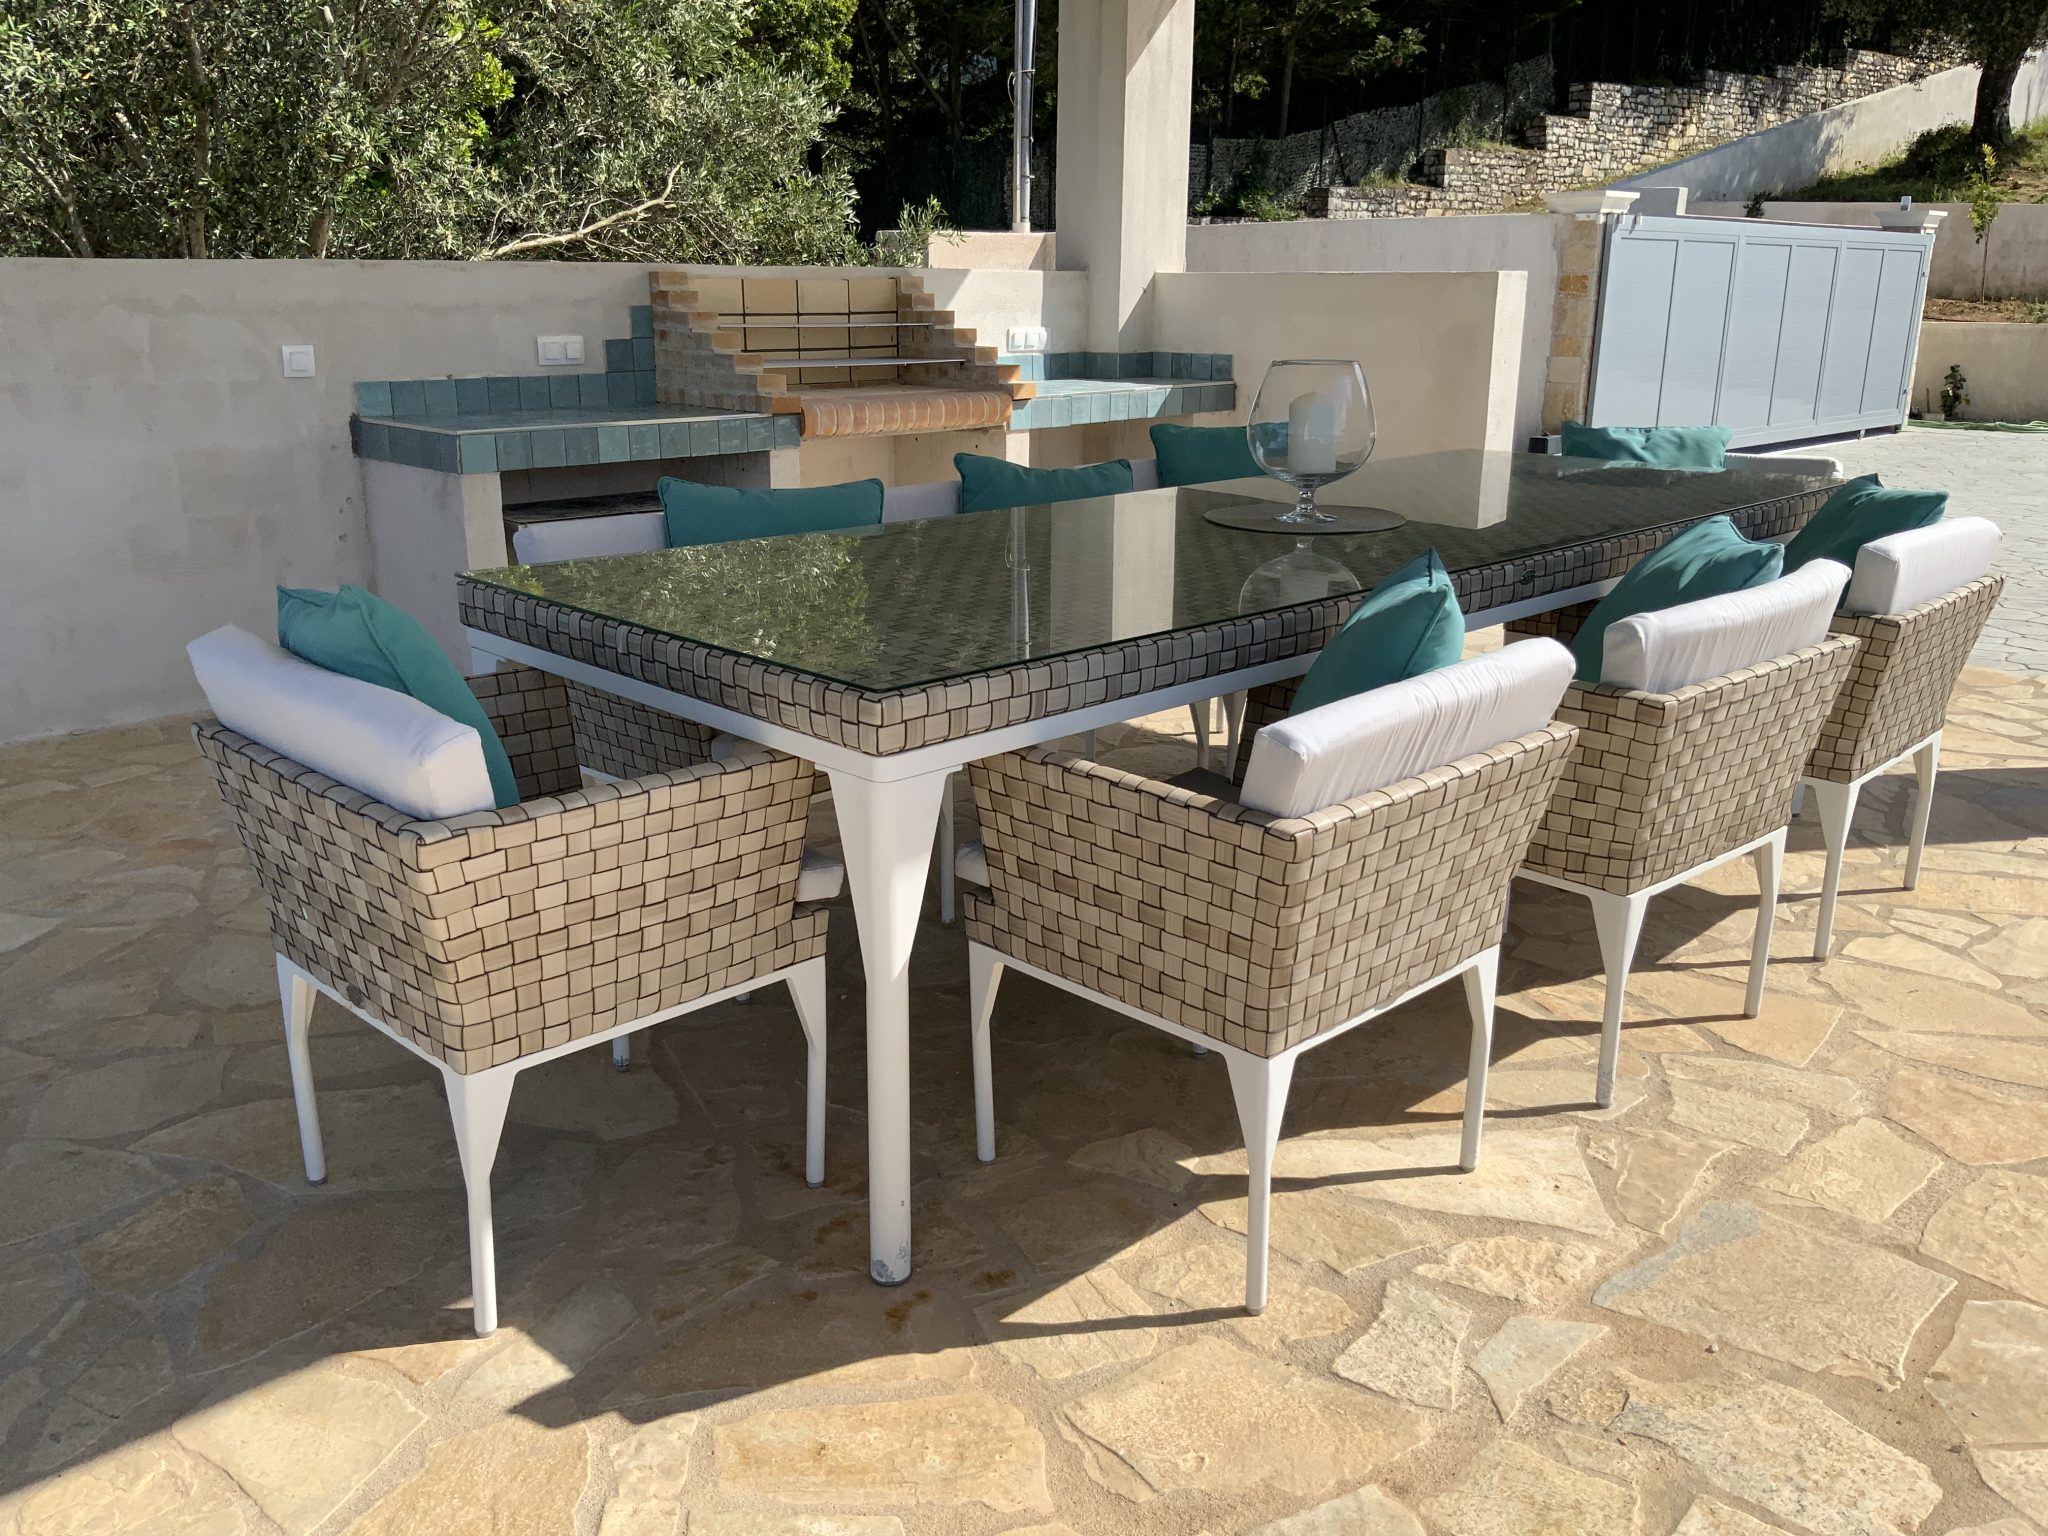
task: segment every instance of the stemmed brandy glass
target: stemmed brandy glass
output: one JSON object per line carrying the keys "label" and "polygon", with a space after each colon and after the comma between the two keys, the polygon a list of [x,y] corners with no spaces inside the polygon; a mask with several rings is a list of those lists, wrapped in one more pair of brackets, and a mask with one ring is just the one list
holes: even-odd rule
{"label": "stemmed brandy glass", "polygon": [[1347,360],[1276,360],[1268,367],[1246,428],[1251,455],[1265,473],[1295,487],[1296,507],[1274,519],[1277,524],[1301,526],[1341,521],[1316,507],[1317,489],[1357,471],[1371,455],[1376,441],[1376,423],[1368,389],[1359,363]]}

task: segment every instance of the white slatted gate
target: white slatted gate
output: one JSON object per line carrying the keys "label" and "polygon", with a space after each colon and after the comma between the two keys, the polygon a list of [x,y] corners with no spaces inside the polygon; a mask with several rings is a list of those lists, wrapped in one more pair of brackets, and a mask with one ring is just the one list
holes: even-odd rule
{"label": "white slatted gate", "polygon": [[1609,221],[1587,413],[1589,424],[1619,426],[1718,424],[1729,428],[1738,449],[1902,424],[1907,411],[1932,234],[1727,219],[1643,215]]}

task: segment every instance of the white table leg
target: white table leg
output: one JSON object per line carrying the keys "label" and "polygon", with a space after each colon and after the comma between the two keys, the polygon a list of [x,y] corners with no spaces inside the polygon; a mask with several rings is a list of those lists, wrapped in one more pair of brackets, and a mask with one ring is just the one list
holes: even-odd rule
{"label": "white table leg", "polygon": [[909,962],[927,879],[935,824],[947,774],[942,770],[903,780],[882,783],[837,770],[829,774],[866,976],[870,1238],[871,1277],[891,1286],[907,1280],[911,1274]]}

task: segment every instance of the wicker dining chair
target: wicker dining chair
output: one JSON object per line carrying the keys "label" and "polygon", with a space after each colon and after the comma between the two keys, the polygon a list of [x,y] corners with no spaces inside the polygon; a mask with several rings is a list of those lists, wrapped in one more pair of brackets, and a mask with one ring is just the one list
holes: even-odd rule
{"label": "wicker dining chair", "polygon": [[[1744,1007],[1751,1018],[1761,1011],[1793,790],[1854,660],[1858,642],[1851,636],[1828,636],[1706,678],[1656,690],[1573,682],[1559,708],[1559,718],[1579,728],[1579,746],[1530,844],[1522,877],[1585,896],[1591,905],[1606,980],[1595,1097],[1601,1107],[1611,1106],[1628,977],[1651,898],[1745,854],[1754,860],[1760,892]],[[1823,634],[1847,570],[1816,561],[1805,573],[1770,584],[1780,589],[1811,585],[1811,633]],[[1590,604],[1509,625],[1516,634],[1537,630],[1561,639],[1574,635]],[[1684,607],[1736,606],[1762,588]],[[1609,629],[1610,656],[1616,633],[1635,620]]]}
{"label": "wicker dining chair", "polygon": [[[824,956],[828,911],[798,901],[811,766],[751,744],[722,760],[666,770],[659,758],[680,748],[641,721],[611,717],[611,735],[600,744],[583,734],[560,681],[520,668],[469,680],[513,762],[521,803],[434,821],[417,820],[209,720],[193,728],[267,898],[306,1176],[320,1184],[326,1171],[307,1037],[315,995],[321,992],[441,1070],[466,1185],[475,1331],[491,1334],[497,1318],[490,1176],[517,1073],[633,1033],[777,980],[787,982],[808,1042],[805,1178],[822,1183],[826,1032]],[[587,751],[634,778],[584,787],[578,755]]]}
{"label": "wicker dining chair", "polygon": [[1952,518],[1863,546],[1834,632],[1859,639],[1855,663],[1805,767],[1802,788],[1811,794],[1827,851],[1813,953],[1816,959],[1828,958],[1845,849],[1861,791],[1872,779],[1911,757],[1916,779],[1903,886],[1916,887],[1928,830],[1947,706],[1955,685],[2002,591],[2003,577],[1987,574],[2000,542],[1996,526],[1981,518]]}
{"label": "wicker dining chair", "polygon": [[[962,874],[987,888],[964,891],[978,1157],[995,1158],[990,1023],[1000,975],[1012,967],[1224,1056],[1248,1153],[1249,1197],[1246,1309],[1257,1314],[1266,1300],[1272,1166],[1292,1075],[1300,1055],[1446,981],[1461,976],[1473,1021],[1459,1165],[1469,1171],[1479,1154],[1501,930],[1509,881],[1570,753],[1575,732],[1557,723],[1521,724],[1512,738],[1455,748],[1454,761],[1413,771],[1318,809],[1275,814],[1241,805],[1252,775],[1219,793],[1147,778],[1045,747],[969,765],[983,840],[966,848]],[[1567,655],[1545,681],[1519,683],[1523,720],[1546,722],[1571,667]],[[1357,699],[1310,713],[1347,710]]]}

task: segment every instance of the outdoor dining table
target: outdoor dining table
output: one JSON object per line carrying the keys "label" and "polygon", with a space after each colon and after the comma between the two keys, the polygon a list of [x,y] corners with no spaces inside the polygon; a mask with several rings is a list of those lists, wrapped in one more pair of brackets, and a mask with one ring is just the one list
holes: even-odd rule
{"label": "outdoor dining table", "polygon": [[870,1271],[878,1283],[899,1284],[912,1274],[909,962],[948,776],[970,762],[1299,674],[1372,584],[1426,548],[1438,550],[1473,629],[1597,596],[1642,554],[1688,524],[1724,512],[1751,538],[1783,537],[1809,518],[1833,482],[1810,474],[1660,472],[1535,455],[1445,456],[1440,466],[1409,459],[1378,483],[1412,521],[1388,532],[1320,537],[1219,527],[1205,513],[1243,505],[1259,484],[1162,489],[1054,505],[463,574],[460,612],[480,671],[497,661],[524,665],[811,760],[829,779],[866,972]]}

